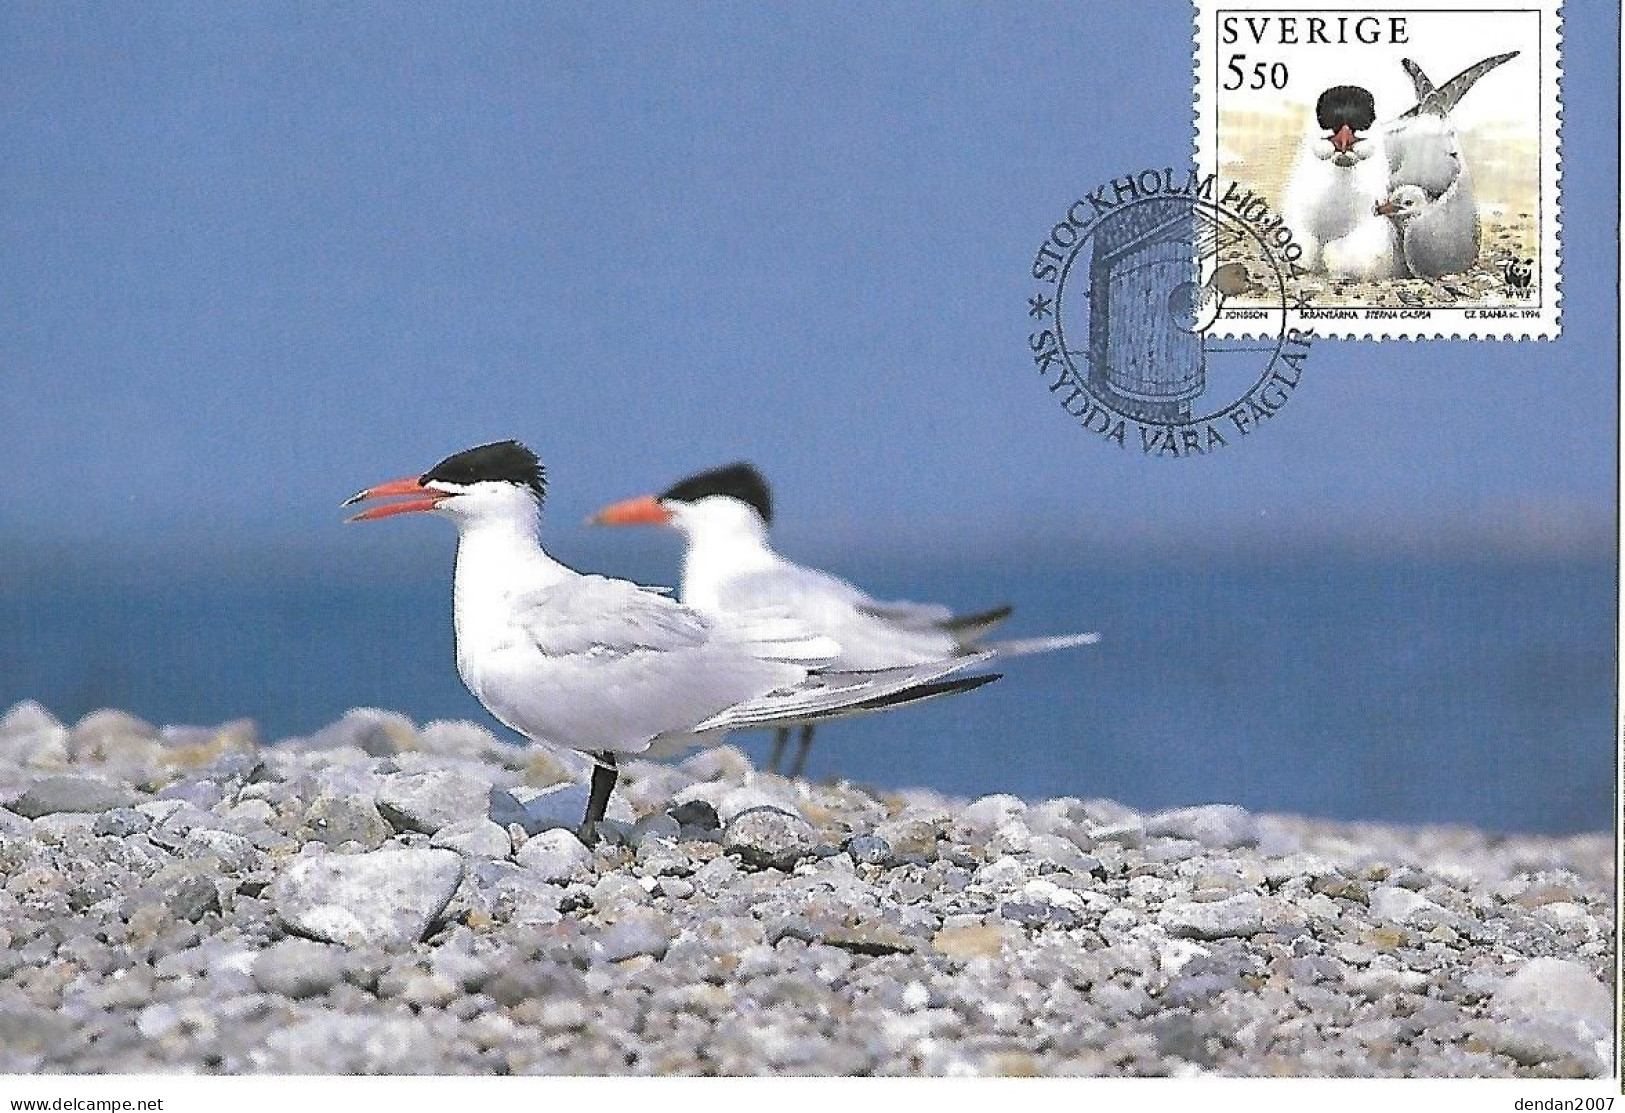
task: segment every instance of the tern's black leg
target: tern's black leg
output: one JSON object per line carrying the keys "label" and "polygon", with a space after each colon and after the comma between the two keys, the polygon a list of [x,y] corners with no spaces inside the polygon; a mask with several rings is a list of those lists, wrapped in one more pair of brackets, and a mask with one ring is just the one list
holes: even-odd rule
{"label": "tern's black leg", "polygon": [[[800,777],[804,769],[813,737],[816,728],[814,724],[804,724],[802,727],[797,755],[789,773],[790,778]],[[780,732],[787,735],[788,730]]]}
{"label": "tern's black leg", "polygon": [[596,829],[598,822],[604,818],[610,796],[618,777],[618,769],[614,752],[604,752],[595,755],[589,800],[581,832],[583,841],[590,843],[596,841]]}
{"label": "tern's black leg", "polygon": [[777,728],[773,749],[768,764],[768,771],[778,773],[782,757],[790,736],[790,729],[786,727]]}

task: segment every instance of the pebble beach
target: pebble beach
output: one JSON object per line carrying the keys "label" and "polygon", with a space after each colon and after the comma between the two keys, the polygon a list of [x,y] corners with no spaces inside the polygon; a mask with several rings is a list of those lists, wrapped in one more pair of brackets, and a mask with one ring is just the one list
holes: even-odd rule
{"label": "pebble beach", "polygon": [[1108,799],[949,798],[927,790],[800,782],[759,771],[732,745],[697,752],[671,765],[627,760],[598,843],[588,848],[574,834],[585,804],[584,765],[506,743],[475,722],[416,723],[391,712],[360,708],[310,737],[264,740],[249,720],[208,727],[158,727],[113,709],[67,724],[28,701],[0,717],[0,1073],[1276,1076],[1597,1077],[1613,1068],[1613,834],[1557,837],[1353,823],[1254,813],[1222,802],[1147,814]]}

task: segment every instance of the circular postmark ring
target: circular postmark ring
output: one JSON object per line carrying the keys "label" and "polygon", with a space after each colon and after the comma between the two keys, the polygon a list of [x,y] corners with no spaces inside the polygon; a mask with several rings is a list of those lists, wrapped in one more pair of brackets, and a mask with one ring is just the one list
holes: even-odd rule
{"label": "circular postmark ring", "polygon": [[[1133,443],[1147,456],[1205,455],[1249,436],[1278,413],[1300,383],[1311,336],[1288,326],[1289,286],[1302,253],[1289,230],[1258,195],[1241,185],[1169,169],[1145,171],[1114,180],[1074,201],[1036,254],[1031,274],[1041,287],[1028,301],[1029,353],[1065,413],[1085,429],[1124,449]],[[1226,300],[1245,294],[1245,310],[1226,309]]]}

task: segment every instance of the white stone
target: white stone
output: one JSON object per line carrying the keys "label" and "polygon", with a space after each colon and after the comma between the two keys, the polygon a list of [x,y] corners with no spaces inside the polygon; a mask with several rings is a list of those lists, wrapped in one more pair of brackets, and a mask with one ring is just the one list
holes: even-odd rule
{"label": "white stone", "polygon": [[331,854],[297,860],[272,886],[271,898],[278,915],[290,930],[322,940],[347,944],[404,945],[420,941],[449,902],[463,878],[462,857],[445,849],[402,849],[351,855]]}

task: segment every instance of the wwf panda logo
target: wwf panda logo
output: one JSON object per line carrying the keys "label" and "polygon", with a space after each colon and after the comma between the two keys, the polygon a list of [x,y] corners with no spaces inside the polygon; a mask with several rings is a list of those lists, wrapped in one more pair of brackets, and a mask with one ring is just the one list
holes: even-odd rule
{"label": "wwf panda logo", "polygon": [[1516,292],[1527,292],[1532,284],[1533,276],[1533,260],[1512,258],[1504,264],[1502,273],[1506,284],[1509,289]]}

